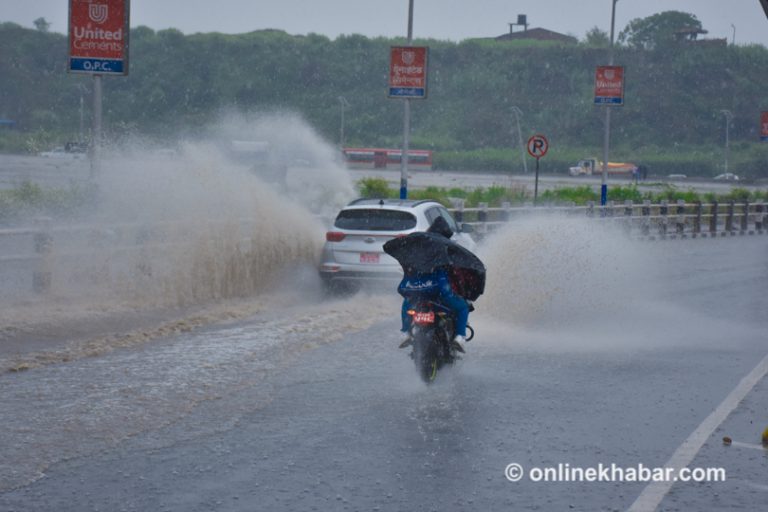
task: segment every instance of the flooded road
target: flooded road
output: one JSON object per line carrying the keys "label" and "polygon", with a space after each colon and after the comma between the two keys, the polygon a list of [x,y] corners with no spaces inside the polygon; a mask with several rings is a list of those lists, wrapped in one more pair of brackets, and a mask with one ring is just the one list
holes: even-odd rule
{"label": "flooded road", "polygon": [[[662,467],[765,356],[767,272],[765,237],[633,244],[565,227],[571,238],[543,235],[540,226],[523,227],[483,249],[494,283],[480,300],[471,321],[478,333],[463,360],[429,387],[420,382],[406,351],[396,349],[398,301],[392,293],[364,294],[332,300],[300,299],[268,305],[258,314],[98,355],[0,375],[3,442],[0,451],[0,510],[164,510],[171,511],[244,510],[627,510],[649,484],[637,481],[533,481],[536,468],[610,465]],[[760,432],[768,426],[766,380],[762,376],[730,410],[694,453],[689,467],[721,467],[727,472],[726,482],[676,483],[660,497],[659,510],[759,509],[768,497],[768,452],[759,446]],[[519,463],[527,476],[516,483],[505,477],[505,467]],[[732,436],[734,445],[723,446],[721,437]]]}

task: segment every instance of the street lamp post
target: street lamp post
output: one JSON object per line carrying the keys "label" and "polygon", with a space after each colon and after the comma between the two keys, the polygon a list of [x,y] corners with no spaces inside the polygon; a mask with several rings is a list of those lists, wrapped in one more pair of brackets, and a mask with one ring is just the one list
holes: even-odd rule
{"label": "street lamp post", "polygon": [[340,129],[340,147],[343,149],[345,146],[345,130],[344,132],[345,124],[345,108],[348,108],[350,106],[347,100],[343,96],[339,96],[338,99],[340,103],[341,112]]}
{"label": "street lamp post", "polygon": [[724,109],[720,111],[724,116],[726,121],[725,128],[725,153],[724,172],[727,173],[729,172],[729,154],[730,150],[729,137],[729,130],[733,117],[733,113],[729,110]]}
{"label": "street lamp post", "polygon": [[[400,199],[407,199],[408,156],[409,149],[410,125],[410,115],[411,111],[410,98],[404,98],[404,117],[403,140],[401,158]],[[407,46],[412,45],[413,31],[413,16],[414,0],[409,0],[407,39]]]}
{"label": "street lamp post", "polygon": [[93,77],[93,102],[91,146],[91,160],[90,177],[92,182],[98,174],[100,166],[102,139],[102,76],[96,73]]}
{"label": "street lamp post", "polygon": [[[608,167],[609,155],[610,135],[611,113],[611,107],[606,104],[605,109],[604,143],[603,146],[603,163],[601,187],[601,205],[604,206],[607,204],[607,187]],[[612,0],[611,30],[610,35],[609,58],[609,65],[614,65],[614,50],[615,28],[615,13],[617,0]]]}
{"label": "street lamp post", "polygon": [[84,101],[84,97],[87,90],[85,86],[81,82],[78,86],[78,90],[80,94],[79,103],[79,131],[78,142],[82,143],[85,142],[85,132]]}
{"label": "street lamp post", "polygon": [[513,106],[511,109],[515,117],[517,129],[518,139],[521,154],[521,158],[523,163],[524,171],[527,175],[527,164],[525,156],[525,149],[521,132],[520,123],[520,118],[523,114],[521,110],[517,106]]}

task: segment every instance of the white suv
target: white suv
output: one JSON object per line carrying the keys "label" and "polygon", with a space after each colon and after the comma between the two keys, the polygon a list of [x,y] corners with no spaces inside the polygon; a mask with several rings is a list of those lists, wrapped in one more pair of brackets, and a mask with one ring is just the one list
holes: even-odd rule
{"label": "white suv", "polygon": [[433,200],[358,199],[343,208],[336,217],[332,230],[327,232],[320,267],[320,275],[327,289],[333,289],[341,285],[359,285],[364,283],[387,282],[398,280],[402,277],[402,270],[398,262],[383,251],[383,244],[393,238],[418,231],[426,231],[437,217],[443,216],[454,232],[452,239],[473,252],[477,246],[470,235],[473,227],[467,224],[459,226],[444,206]]}

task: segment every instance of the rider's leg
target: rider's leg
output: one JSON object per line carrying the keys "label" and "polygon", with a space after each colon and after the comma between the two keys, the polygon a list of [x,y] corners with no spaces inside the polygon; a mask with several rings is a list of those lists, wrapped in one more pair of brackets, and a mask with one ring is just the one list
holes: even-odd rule
{"label": "rider's leg", "polygon": [[411,308],[410,300],[404,297],[401,310],[401,332],[409,332],[411,325],[412,317],[407,313]]}
{"label": "rider's leg", "polygon": [[455,311],[456,315],[456,322],[455,327],[456,335],[464,337],[466,336],[466,328],[468,320],[469,310],[467,302],[462,298],[452,293],[450,294],[443,294],[441,298],[443,303]]}
{"label": "rider's leg", "polygon": [[398,348],[404,348],[408,346],[412,341],[410,330],[412,320],[411,316],[406,313],[412,308],[407,298],[404,298],[402,306],[401,317],[402,324],[401,331],[401,342]]}

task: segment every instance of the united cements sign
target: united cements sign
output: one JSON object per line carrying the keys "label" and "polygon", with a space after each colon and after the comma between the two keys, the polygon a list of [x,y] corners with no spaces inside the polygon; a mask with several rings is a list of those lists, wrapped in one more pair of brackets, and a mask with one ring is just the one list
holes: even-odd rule
{"label": "united cements sign", "polygon": [[69,9],[69,71],[77,73],[124,75],[128,73],[129,6],[130,0],[70,0]]}
{"label": "united cements sign", "polygon": [[624,68],[621,66],[598,66],[596,70],[595,85],[595,94],[594,103],[598,105],[623,105],[624,101]]}
{"label": "united cements sign", "polygon": [[427,89],[427,73],[428,47],[391,47],[390,69],[389,76],[389,97],[426,99]]}

